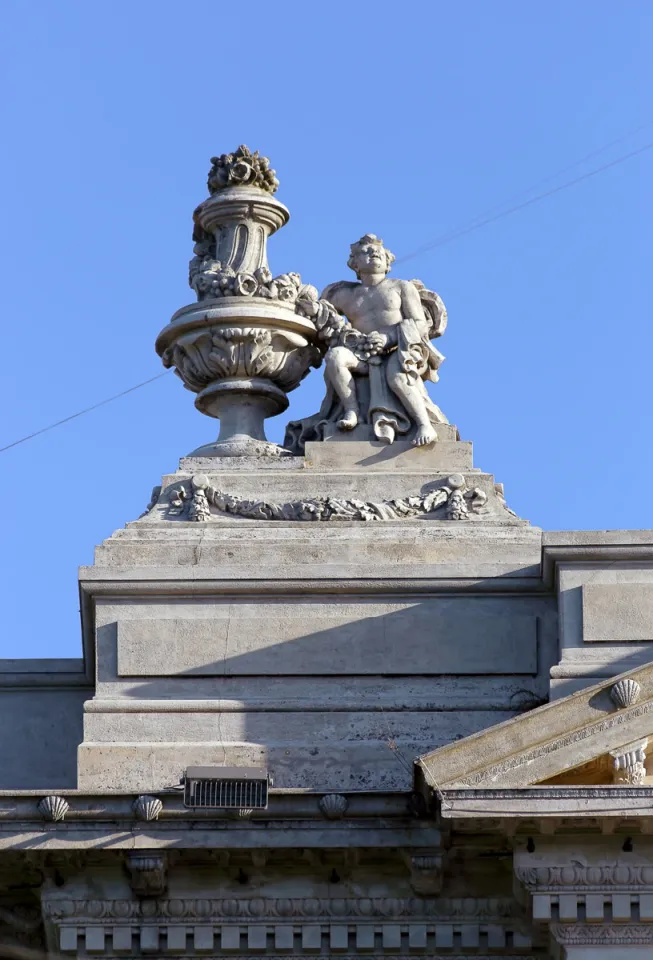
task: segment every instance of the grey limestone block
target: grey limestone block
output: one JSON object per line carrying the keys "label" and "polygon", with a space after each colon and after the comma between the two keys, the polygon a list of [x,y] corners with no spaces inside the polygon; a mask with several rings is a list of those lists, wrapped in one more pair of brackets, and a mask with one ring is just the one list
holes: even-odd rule
{"label": "grey limestone block", "polygon": [[583,642],[603,642],[616,643],[632,641],[653,641],[653,579],[651,582],[593,583],[586,583],[582,585]]}
{"label": "grey limestone block", "polygon": [[151,618],[121,620],[117,627],[117,676],[208,675],[322,675],[537,674],[539,602],[513,601],[509,598],[422,598],[413,601],[377,602],[368,598],[339,600],[335,597],[270,602],[217,601],[198,610],[196,605],[178,604]]}
{"label": "grey limestone block", "polygon": [[444,439],[426,447],[415,447],[408,441],[396,441],[390,445],[371,440],[334,440],[330,441],[306,443],[305,466],[311,470],[337,470],[367,469],[386,472],[430,471],[435,472],[470,471],[473,467],[472,442]]}

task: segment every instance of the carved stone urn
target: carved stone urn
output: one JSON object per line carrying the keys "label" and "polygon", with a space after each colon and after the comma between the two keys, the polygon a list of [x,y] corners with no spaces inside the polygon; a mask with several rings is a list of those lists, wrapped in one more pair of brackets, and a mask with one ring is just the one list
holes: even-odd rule
{"label": "carved stone urn", "polygon": [[194,210],[194,258],[190,261],[189,282],[199,301],[179,309],[158,336],[155,347],[166,367],[172,367],[188,389],[197,394],[195,404],[202,413],[220,420],[219,440],[193,451],[192,456],[281,456],[288,451],[265,440],[264,419],[282,413],[288,406],[287,396],[320,361],[326,345],[320,343],[313,318],[317,312],[317,290],[292,273],[273,277],[267,264],[267,238],[289,221],[289,210],[272,196],[279,184],[267,159],[241,145],[235,153],[213,158],[208,181],[210,196]]}

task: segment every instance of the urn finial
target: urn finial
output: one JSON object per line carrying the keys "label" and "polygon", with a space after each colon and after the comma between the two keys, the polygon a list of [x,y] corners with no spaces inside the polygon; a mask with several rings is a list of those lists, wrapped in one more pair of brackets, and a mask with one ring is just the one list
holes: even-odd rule
{"label": "urn finial", "polygon": [[194,256],[189,265],[189,282],[199,302],[179,309],[157,339],[156,348],[166,367],[173,367],[187,388],[196,394],[195,406],[203,413],[220,420],[219,440],[193,451],[194,456],[285,456],[289,452],[265,440],[264,419],[279,414],[288,407],[287,393],[296,388],[312,367],[319,366],[325,347],[317,335],[318,295],[316,288],[303,283],[298,273],[289,273],[274,277],[268,266],[267,239],[289,220],[289,210],[273,196],[279,184],[267,158],[241,144],[236,151],[213,158],[208,180],[209,196],[194,210]]}

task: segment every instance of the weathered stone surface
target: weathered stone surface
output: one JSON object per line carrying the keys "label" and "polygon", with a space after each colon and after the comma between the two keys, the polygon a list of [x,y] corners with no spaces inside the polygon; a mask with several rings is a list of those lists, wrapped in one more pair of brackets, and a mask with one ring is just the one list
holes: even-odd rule
{"label": "weathered stone surface", "polygon": [[[100,730],[106,739],[86,739],[79,747],[79,787],[86,791],[158,791],[175,786],[189,765],[264,766],[271,772],[277,789],[307,789],[319,792],[361,790],[412,790],[412,759],[460,735],[464,736],[513,715],[507,712],[469,710],[463,712],[398,715],[380,712],[363,714],[334,712],[283,715],[262,713],[221,715],[219,711],[205,715],[194,713],[165,714],[162,719],[151,713],[89,715],[88,734],[95,737]],[[167,732],[171,740],[160,739]],[[114,739],[119,731],[122,740]]]}
{"label": "weathered stone surface", "polygon": [[348,470],[369,469],[386,472],[398,470],[431,471],[435,472],[470,471],[472,467],[472,446],[470,442],[444,439],[432,445],[417,448],[407,440],[397,440],[391,446],[374,440],[349,440],[338,443],[334,440],[319,442],[306,443],[305,465],[308,470]]}
{"label": "weathered stone surface", "polygon": [[157,608],[143,607],[141,617],[118,623],[117,655],[119,676],[204,675],[340,675],[391,674],[395,675],[454,674],[537,674],[537,611],[542,609],[541,602],[472,598],[424,599],[412,602],[381,603],[352,597],[340,600],[263,603],[229,602],[176,606],[172,609],[184,618],[150,618]]}
{"label": "weathered stone surface", "polygon": [[[86,664],[46,661],[31,670],[21,660],[0,665],[0,787],[0,855],[0,941],[12,956],[256,956],[408,956],[567,958],[649,956],[653,937],[653,857],[650,777],[646,765],[653,713],[651,609],[653,533],[620,531],[546,534],[518,519],[506,505],[502,486],[472,466],[471,447],[451,424],[437,422],[438,442],[419,446],[441,414],[421,395],[422,379],[444,359],[428,345],[447,318],[440,300],[414,283],[384,279],[390,255],[369,235],[351,253],[362,283],[328,288],[353,325],[294,273],[273,277],[266,260],[266,237],[287,220],[268,161],[243,148],[213,161],[208,198],[197,210],[190,283],[200,302],[179,311],[158,344],[208,411],[221,417],[223,458],[211,443],[156,486],[143,516],[102,544],[80,578]],[[262,422],[328,346],[328,379],[340,397],[350,355],[356,361],[355,397],[370,423],[337,423],[335,402],[303,459],[263,440]],[[266,808],[195,806],[179,780],[190,765],[265,766],[271,778]],[[553,685],[603,682],[568,699],[548,704],[550,671]],[[73,763],[84,699],[77,790]],[[403,394],[391,367],[402,363]],[[377,406],[385,384],[390,404]],[[111,482],[126,482],[122,465]]]}
{"label": "weathered stone surface", "polygon": [[[493,478],[472,468],[469,445],[459,442],[456,428],[445,424],[440,447],[377,446],[361,440],[323,442],[334,455],[320,467],[306,459],[259,461],[186,458],[179,473],[167,477],[145,516],[98,548],[95,567],[82,572],[83,594],[93,606],[97,643],[97,689],[86,709],[84,742],[79,751],[80,784],[91,790],[115,783],[150,793],[176,781],[189,763],[267,764],[280,787],[338,791],[409,788],[411,759],[425,750],[512,715],[546,698],[548,671],[555,659],[556,617],[553,601],[537,591],[542,534],[509,512]],[[302,521],[289,506],[312,498],[352,506],[359,519],[320,523]],[[409,506],[434,492],[445,497],[431,520],[396,519],[399,502]],[[373,522],[361,522],[369,504],[393,502],[394,520],[380,508]],[[230,491],[229,509],[263,516],[257,521],[227,512],[224,491]],[[453,467],[461,450],[468,467],[459,477]]]}
{"label": "weathered stone surface", "polygon": [[[0,789],[50,789],[74,787],[76,783],[76,749],[83,736],[82,726],[83,704],[94,692],[94,687],[80,684],[70,689],[52,682],[52,677],[36,673],[29,674],[30,661],[24,661],[23,681],[31,678],[31,687],[0,688],[0,724],[6,735],[0,738]],[[67,666],[66,661],[58,661],[61,666]]]}
{"label": "weathered stone surface", "polygon": [[626,641],[653,641],[653,581],[636,583],[629,582],[596,584],[597,583],[584,583],[582,589],[583,642],[608,642],[616,644]]}
{"label": "weathered stone surface", "polygon": [[[555,698],[569,694],[606,676],[614,676],[653,658],[653,644],[645,638],[649,595],[653,585],[653,530],[635,531],[582,531],[543,534],[543,578],[547,584],[557,585],[561,630],[560,638],[561,654],[560,663],[552,669],[551,695]],[[596,614],[589,608],[597,603]],[[585,589],[590,600],[584,602]],[[633,604],[628,609],[628,598]]]}

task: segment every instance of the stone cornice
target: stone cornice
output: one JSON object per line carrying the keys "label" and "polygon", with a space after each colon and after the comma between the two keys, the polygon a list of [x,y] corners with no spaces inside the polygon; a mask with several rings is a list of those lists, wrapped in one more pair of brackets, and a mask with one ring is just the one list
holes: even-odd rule
{"label": "stone cornice", "polygon": [[532,950],[532,935],[515,903],[509,899],[430,899],[410,897],[363,898],[341,897],[265,898],[259,897],[208,899],[142,899],[80,900],[72,899],[63,891],[49,891],[42,903],[49,943],[60,953],[91,953],[110,957],[125,952],[133,956],[148,952],[180,955],[207,952],[252,955],[268,952],[272,944],[276,957],[291,949],[294,956],[374,952],[381,943],[384,953],[397,957],[417,953],[453,956],[461,949],[472,950],[478,958],[478,949],[503,950],[507,948]]}
{"label": "stone cornice", "polygon": [[571,821],[586,820],[588,830],[599,827],[606,818],[610,818],[616,830],[621,820],[650,819],[653,806],[653,786],[632,787],[617,785],[600,786],[549,786],[518,788],[444,788],[439,791],[440,816],[443,821],[469,821],[492,818],[498,832],[507,821],[537,821],[528,828],[535,832],[553,832]]}
{"label": "stone cornice", "polygon": [[243,580],[244,572],[232,566],[228,576],[225,568],[222,576],[207,580],[205,569],[187,571],[188,579],[180,579],[176,568],[142,568],[116,569],[98,567],[81,569],[80,591],[85,598],[136,596],[206,596],[243,595],[249,596],[277,594],[282,584],[284,595],[304,595],[308,592],[318,594],[427,594],[442,593],[541,594],[545,591],[537,578],[520,577],[484,578],[438,578],[434,577],[388,578],[345,577],[341,579],[325,577],[318,571],[313,579],[306,574],[302,577],[290,577],[281,570],[278,578],[252,579]]}
{"label": "stone cornice", "polygon": [[439,923],[503,923],[522,914],[513,898],[445,898],[389,897],[366,898],[346,897],[304,897],[278,898],[229,896],[216,899],[173,898],[141,900],[76,900],[63,896],[45,898],[43,908],[46,916],[60,920],[114,921],[135,918],[151,919],[157,917],[169,921],[183,922],[214,919],[225,922],[301,919],[316,921],[355,919],[365,920],[430,919]]}
{"label": "stone cornice", "polygon": [[653,530],[637,530],[635,531],[588,531],[544,532],[542,536],[542,580],[549,589],[555,586],[557,568],[562,563],[592,563],[603,564],[615,562],[642,561],[653,561]]}
{"label": "stone cornice", "polygon": [[[92,822],[104,820],[135,820],[134,805],[140,795],[133,793],[114,792],[96,793],[74,789],[53,790],[53,795],[66,798],[71,806],[66,819]],[[325,819],[320,804],[323,798],[332,794],[300,788],[273,788],[269,790],[269,808],[252,811],[250,819],[268,822],[277,819]],[[368,819],[378,817],[412,820],[415,814],[411,805],[411,794],[403,791],[385,792],[354,792],[345,793],[346,801],[347,819]],[[229,820],[233,818],[233,811],[207,808],[186,808],[183,803],[182,789],[154,792],[163,803],[162,820],[195,822]],[[37,805],[47,794],[46,790],[0,790],[0,823],[15,820],[25,821],[43,819]]]}

